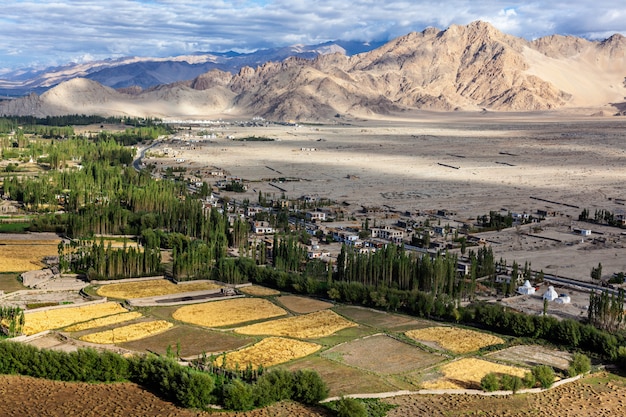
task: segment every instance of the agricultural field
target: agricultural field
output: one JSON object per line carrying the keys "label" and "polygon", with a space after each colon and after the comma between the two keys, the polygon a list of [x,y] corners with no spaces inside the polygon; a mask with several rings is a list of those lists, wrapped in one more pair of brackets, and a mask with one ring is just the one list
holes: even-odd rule
{"label": "agricultural field", "polygon": [[227,351],[235,350],[251,344],[257,340],[248,337],[240,336],[229,333],[217,331],[186,325],[177,325],[160,334],[147,337],[138,341],[133,341],[124,343],[118,346],[128,349],[141,352],[148,351],[163,355],[167,353],[168,346],[184,358],[196,357],[205,354],[218,354]]}
{"label": "agricultural field", "polygon": [[349,321],[330,310],[324,310],[303,315],[268,321],[235,329],[237,333],[248,335],[263,335],[284,336],[305,339],[313,339],[328,336],[340,330],[358,325]]}
{"label": "agricultural field", "polygon": [[572,355],[569,352],[561,351],[538,345],[519,345],[514,346],[488,354],[487,357],[517,365],[532,367],[539,365],[548,365],[554,368],[562,370],[567,370],[572,359]]}
{"label": "agricultural field", "polygon": [[339,305],[334,308],[336,312],[349,319],[360,324],[374,328],[379,329],[397,330],[422,328],[432,326],[432,322],[404,315],[385,312],[364,307],[347,305]]}
{"label": "agricultural field", "polygon": [[54,256],[58,255],[58,246],[60,239],[30,240],[24,240],[16,238],[10,238],[0,237],[0,273],[9,272],[22,272],[39,269],[43,268],[42,258],[49,256]]}
{"label": "agricultural field", "polygon": [[301,314],[305,314],[315,312],[321,310],[328,309],[333,307],[332,303],[327,302],[306,297],[288,295],[277,297],[277,301],[289,310],[295,313]]}
{"label": "agricultural field", "polygon": [[464,358],[447,363],[438,369],[439,376],[423,383],[423,389],[480,389],[480,382],[483,377],[490,373],[506,374],[522,378],[526,373],[530,372],[530,369],[498,364],[477,358]]}
{"label": "agricultural field", "polygon": [[255,285],[247,286],[238,288],[238,290],[247,295],[262,297],[280,295],[280,291],[273,289],[261,286]]}
{"label": "agricultural field", "polygon": [[195,282],[183,284],[175,284],[168,280],[164,279],[159,279],[155,280],[150,280],[122,283],[109,284],[101,286],[97,291],[99,296],[121,299],[129,299],[150,297],[194,291],[218,289],[222,286],[211,282]]}
{"label": "agricultural field", "polygon": [[121,323],[139,318],[143,316],[140,312],[127,312],[126,313],[122,313],[95,319],[86,322],[75,324],[65,328],[64,330],[70,332],[75,332],[93,329],[96,328],[108,326]]}
{"label": "agricultural field", "polygon": [[27,335],[35,334],[45,330],[60,329],[71,325],[77,323],[88,321],[93,319],[127,312],[120,304],[111,302],[102,303],[76,307],[69,307],[33,312],[25,312],[25,323],[23,329],[23,333]]}
{"label": "agricultural field", "polygon": [[6,293],[27,289],[18,279],[18,275],[15,273],[0,273],[0,290]]}
{"label": "agricultural field", "polygon": [[163,332],[173,326],[171,322],[160,320],[156,320],[137,323],[115,328],[108,330],[85,335],[80,337],[80,340],[93,343],[102,344],[114,344],[137,340]]}
{"label": "agricultural field", "polygon": [[[226,359],[226,367],[233,369],[238,365],[240,369],[244,369],[250,363],[254,369],[261,365],[266,368],[275,365],[283,363],[313,354],[322,347],[318,344],[280,337],[268,337],[253,345],[234,352],[230,352],[225,355]],[[223,362],[223,357],[221,356],[216,359],[216,365],[221,366]]]}
{"label": "agricultural field", "polygon": [[501,344],[505,342],[502,338],[489,334],[471,330],[448,326],[437,326],[407,331],[405,334],[409,337],[419,342],[432,342],[444,349],[457,354],[462,354],[476,351],[484,347],[494,345]]}
{"label": "agricultural field", "polygon": [[218,327],[229,326],[242,323],[272,318],[288,314],[285,310],[279,307],[267,300],[256,298],[235,298],[237,299],[223,300],[199,304],[187,305],[179,308],[171,315],[174,319],[183,322],[208,327]]}
{"label": "agricultural field", "polygon": [[327,350],[322,353],[323,357],[354,367],[386,375],[408,372],[429,367],[441,361],[446,358],[439,355],[426,352],[419,348],[400,341],[386,335],[378,334],[339,345]]}

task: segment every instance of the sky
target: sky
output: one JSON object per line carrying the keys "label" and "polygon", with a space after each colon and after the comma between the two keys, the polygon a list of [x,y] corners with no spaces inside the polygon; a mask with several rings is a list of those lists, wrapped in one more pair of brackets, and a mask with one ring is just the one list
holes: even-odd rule
{"label": "sky", "polygon": [[530,40],[552,34],[572,35],[593,39],[603,39],[615,33],[626,34],[626,7],[623,0],[515,1],[493,0],[431,0],[419,1],[397,0],[158,0],[5,0],[0,10],[0,74],[20,68],[38,68],[129,56],[163,57],[199,52],[222,52],[226,51],[249,52],[260,49],[298,44],[315,44],[333,40],[386,41],[413,31],[421,31],[428,27],[444,29],[452,24],[463,25],[479,19],[488,22],[503,32]]}

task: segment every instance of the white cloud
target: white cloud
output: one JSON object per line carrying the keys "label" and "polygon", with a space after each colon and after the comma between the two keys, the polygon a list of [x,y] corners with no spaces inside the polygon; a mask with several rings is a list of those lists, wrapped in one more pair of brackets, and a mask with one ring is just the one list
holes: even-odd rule
{"label": "white cloud", "polygon": [[555,33],[595,38],[618,32],[626,34],[626,9],[613,0],[527,1],[487,0],[478,2],[470,0],[422,1],[391,0],[387,1],[359,0],[347,1],[311,0],[142,0],[70,0],[62,2],[28,0],[4,4],[0,20],[0,66],[9,67],[34,63],[61,63],[90,56],[96,58],[125,55],[160,56],[197,51],[225,51],[231,49],[241,51],[300,43],[314,43],[337,39],[350,40],[386,40],[414,31],[420,31],[429,26],[444,28],[452,24],[464,24],[480,19],[487,21],[506,33],[530,39]]}

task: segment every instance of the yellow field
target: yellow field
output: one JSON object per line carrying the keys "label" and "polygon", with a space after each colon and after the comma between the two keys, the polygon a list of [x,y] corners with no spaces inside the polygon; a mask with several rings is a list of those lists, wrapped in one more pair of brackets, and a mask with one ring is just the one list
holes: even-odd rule
{"label": "yellow field", "polygon": [[[269,337],[249,347],[234,352],[226,353],[226,360],[227,368],[234,369],[238,363],[240,369],[244,369],[250,363],[254,369],[260,365],[267,367],[286,362],[312,354],[322,347],[318,344],[277,337]],[[216,365],[221,365],[222,361],[221,356],[216,359]]]}
{"label": "yellow field", "polygon": [[156,321],[142,322],[91,334],[83,336],[80,339],[87,342],[102,344],[111,344],[128,342],[140,339],[160,333],[172,327],[173,324],[164,320],[158,320]]}
{"label": "yellow field", "polygon": [[40,261],[47,256],[54,256],[58,255],[58,244],[61,240],[4,240],[0,239],[0,272],[23,272],[33,270],[40,269],[45,265]]}
{"label": "yellow field", "polygon": [[116,324],[136,319],[143,316],[138,312],[126,312],[128,313],[123,313],[95,319],[91,320],[87,322],[76,324],[68,327],[64,329],[65,331],[74,332],[102,327],[114,324]]}
{"label": "yellow field", "polygon": [[263,335],[284,336],[307,339],[327,336],[345,328],[358,326],[356,324],[349,321],[330,310],[323,310],[314,313],[264,322],[242,327],[235,330],[238,333],[249,335]]}
{"label": "yellow field", "polygon": [[174,319],[193,324],[209,327],[218,327],[281,316],[286,314],[285,310],[264,299],[252,298],[238,298],[184,306],[176,310],[172,315]]}
{"label": "yellow field", "polygon": [[101,296],[122,299],[128,299],[149,297],[195,291],[217,289],[221,287],[216,284],[208,282],[202,282],[177,285],[168,280],[162,279],[155,280],[150,280],[133,282],[110,284],[102,286],[97,290],[97,294]]}
{"label": "yellow field", "polygon": [[270,288],[259,286],[254,285],[238,288],[238,290],[246,294],[253,296],[268,296],[279,295],[281,292]]}
{"label": "yellow field", "polygon": [[479,332],[455,327],[439,326],[407,331],[405,334],[409,337],[417,341],[426,341],[435,342],[443,348],[457,354],[472,352],[487,346],[504,343],[504,339],[488,334]]}
{"label": "yellow field", "polygon": [[62,308],[30,313],[25,312],[25,324],[23,328],[23,333],[27,335],[31,335],[42,331],[62,328],[73,324],[111,315],[127,312],[120,304],[111,302],[95,304],[84,306]]}
{"label": "yellow field", "polygon": [[437,380],[426,382],[422,385],[424,389],[466,389],[468,388],[479,389],[481,379],[486,375],[491,373],[505,374],[522,377],[530,370],[513,366],[501,365],[480,359],[472,358],[465,358],[460,360],[452,362],[442,366],[439,370],[443,373],[443,377]]}

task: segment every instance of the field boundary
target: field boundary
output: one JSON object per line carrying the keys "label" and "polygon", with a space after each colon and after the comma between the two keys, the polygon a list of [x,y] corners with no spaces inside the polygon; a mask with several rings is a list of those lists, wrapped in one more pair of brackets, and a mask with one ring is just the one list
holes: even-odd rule
{"label": "field boundary", "polygon": [[[492,396],[507,396],[517,394],[540,393],[556,388],[567,383],[573,382],[581,378],[582,374],[577,376],[560,380],[556,382],[549,388],[535,388],[518,390],[515,394],[513,391],[498,391],[488,392],[480,390],[468,389],[451,389],[429,390],[420,390],[414,391],[402,390],[391,392],[364,394],[351,394],[342,396],[347,397],[361,399],[368,399],[375,398],[380,399],[408,395],[443,395],[447,394],[454,395],[469,395]],[[320,402],[323,403],[340,400],[343,397],[330,397]]]}
{"label": "field boundary", "polygon": [[106,297],[102,297],[104,298],[92,301],[88,301],[84,303],[76,304],[75,303],[69,304],[63,304],[57,305],[38,308],[34,309],[26,310],[24,312],[25,315],[32,313],[40,312],[59,309],[70,308],[76,308],[77,306],[82,307],[90,305],[100,304],[105,303],[108,301]]}

